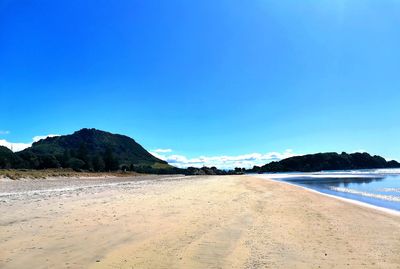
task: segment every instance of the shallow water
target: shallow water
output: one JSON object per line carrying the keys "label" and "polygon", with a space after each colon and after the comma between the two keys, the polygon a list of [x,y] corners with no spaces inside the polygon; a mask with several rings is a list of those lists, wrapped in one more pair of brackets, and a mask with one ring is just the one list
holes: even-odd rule
{"label": "shallow water", "polygon": [[286,173],[264,174],[266,177],[298,185],[324,193],[359,201],[377,206],[400,211],[400,169],[376,169],[372,170],[331,171],[313,173]]}

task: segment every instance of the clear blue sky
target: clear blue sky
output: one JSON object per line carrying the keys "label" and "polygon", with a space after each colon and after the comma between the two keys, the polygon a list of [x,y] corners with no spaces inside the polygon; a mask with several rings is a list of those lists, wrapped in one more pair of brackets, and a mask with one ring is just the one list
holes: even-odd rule
{"label": "clear blue sky", "polygon": [[217,1],[116,1],[86,0],[52,1],[0,0],[0,139],[15,142],[30,142],[33,136],[51,134],[67,134],[83,127],[93,127],[131,136],[148,149],[171,148],[175,153],[190,157],[223,155],[237,155],[255,152],[261,153],[291,149],[298,154],[325,151],[354,151],[360,149],[400,160],[400,2],[367,0],[275,1],[262,0],[248,1],[227,0]]}

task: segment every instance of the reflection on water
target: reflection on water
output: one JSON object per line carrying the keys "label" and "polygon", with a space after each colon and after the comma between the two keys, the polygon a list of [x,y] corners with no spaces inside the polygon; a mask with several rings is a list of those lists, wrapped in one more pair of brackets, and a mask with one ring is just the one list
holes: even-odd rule
{"label": "reflection on water", "polygon": [[331,178],[319,178],[316,180],[315,178],[305,177],[298,177],[300,178],[294,177],[296,178],[289,178],[284,181],[301,184],[318,185],[325,185],[338,186],[343,185],[347,187],[351,184],[365,184],[370,183],[376,181],[380,181],[384,180],[384,177],[376,177],[366,178],[356,177],[342,178],[344,177],[338,178],[333,177]]}
{"label": "reflection on water", "polygon": [[276,179],[289,182],[294,184],[299,185],[325,193],[342,197],[356,200],[378,206],[400,211],[400,169],[378,169],[374,170],[363,170],[341,171],[328,171],[316,173],[304,173],[268,174],[265,176]]}

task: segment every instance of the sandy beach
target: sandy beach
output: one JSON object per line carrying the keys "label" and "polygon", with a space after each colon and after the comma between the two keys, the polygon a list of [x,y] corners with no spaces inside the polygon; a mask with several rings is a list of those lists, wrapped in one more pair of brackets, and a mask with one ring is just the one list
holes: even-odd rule
{"label": "sandy beach", "polygon": [[376,210],[318,194],[290,185],[249,176],[195,176],[191,177],[177,176],[147,176],[143,177],[95,179],[61,179],[17,181],[0,181],[0,268],[316,268],[400,268],[400,217]]}

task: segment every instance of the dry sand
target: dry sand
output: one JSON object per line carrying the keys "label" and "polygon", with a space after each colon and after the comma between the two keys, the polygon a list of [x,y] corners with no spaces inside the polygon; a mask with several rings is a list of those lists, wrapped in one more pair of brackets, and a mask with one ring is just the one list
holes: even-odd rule
{"label": "dry sand", "polygon": [[93,179],[50,180],[31,182],[0,182],[0,268],[400,268],[400,217],[307,191],[298,187],[248,176],[176,177],[152,177],[99,180]]}

